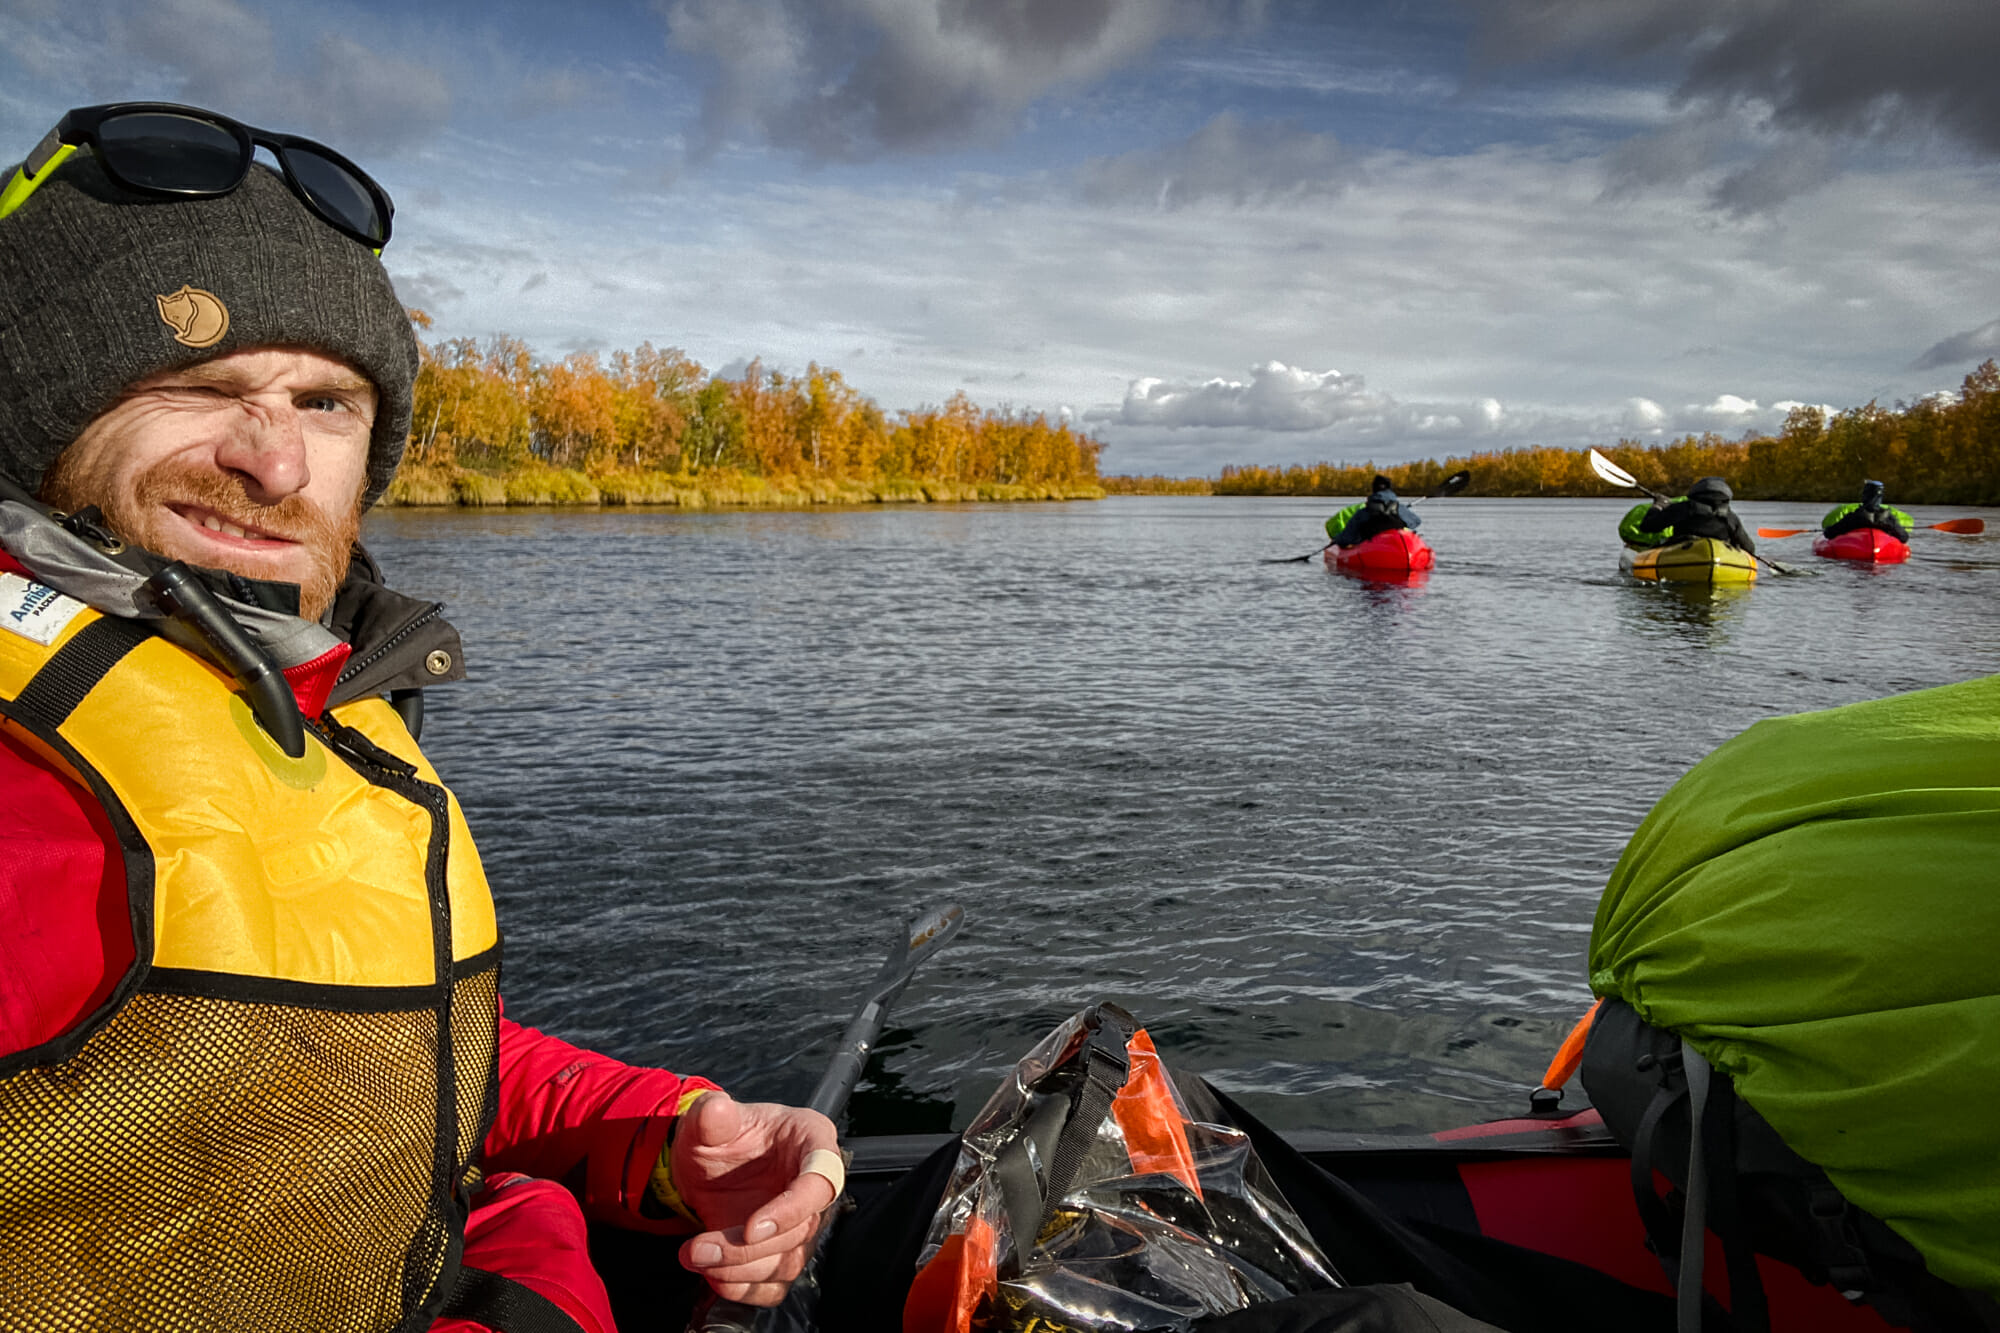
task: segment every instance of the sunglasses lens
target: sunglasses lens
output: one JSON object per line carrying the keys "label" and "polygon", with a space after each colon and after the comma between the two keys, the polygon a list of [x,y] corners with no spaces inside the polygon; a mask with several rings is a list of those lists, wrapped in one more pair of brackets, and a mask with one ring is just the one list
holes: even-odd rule
{"label": "sunglasses lens", "polygon": [[323,213],[377,244],[387,240],[388,220],[373,191],[348,168],[309,149],[293,146],[285,150],[284,161],[298,185]]}
{"label": "sunglasses lens", "polygon": [[155,112],[135,112],[106,119],[97,129],[98,147],[108,168],[131,185],[179,193],[215,193],[229,190],[241,181],[247,162],[246,146],[220,126],[189,116]]}

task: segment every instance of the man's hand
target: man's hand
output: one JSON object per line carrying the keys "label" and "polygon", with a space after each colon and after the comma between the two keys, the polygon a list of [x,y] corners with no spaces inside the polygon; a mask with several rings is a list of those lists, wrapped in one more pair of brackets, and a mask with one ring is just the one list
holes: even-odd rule
{"label": "man's hand", "polygon": [[689,1239],[679,1249],[683,1266],[703,1276],[721,1297],[754,1305],[776,1305],[802,1268],[818,1231],[820,1214],[834,1201],[833,1183],[820,1174],[800,1175],[800,1167],[813,1149],[835,1150],[838,1138],[832,1121],[815,1111],[773,1104],[741,1104],[719,1091],[703,1095],[682,1115],[670,1153],[672,1177],[683,1199],[710,1229]]}

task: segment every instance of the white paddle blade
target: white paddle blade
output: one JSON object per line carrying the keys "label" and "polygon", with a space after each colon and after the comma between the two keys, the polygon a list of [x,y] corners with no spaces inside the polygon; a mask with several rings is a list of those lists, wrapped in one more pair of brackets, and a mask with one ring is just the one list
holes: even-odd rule
{"label": "white paddle blade", "polygon": [[1595,449],[1590,449],[1588,453],[1589,462],[1593,470],[1600,478],[1613,485],[1630,488],[1639,488],[1640,484],[1631,474],[1623,470]]}

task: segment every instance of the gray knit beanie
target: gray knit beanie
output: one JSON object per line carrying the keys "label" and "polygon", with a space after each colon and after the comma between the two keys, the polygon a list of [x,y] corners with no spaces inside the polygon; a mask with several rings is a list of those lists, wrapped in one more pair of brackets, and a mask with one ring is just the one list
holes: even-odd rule
{"label": "gray knit beanie", "polygon": [[30,491],[38,490],[46,470],[88,424],[137,380],[238,350],[266,346],[306,347],[337,357],[364,373],[379,390],[364,503],[372,504],[388,486],[406,446],[418,352],[410,324],[380,261],[370,250],[309,213],[275,172],[257,164],[239,189],[223,197],[182,200],[142,197],[110,183],[91,153],[80,153],[58,168],[16,212],[0,220],[0,470]]}

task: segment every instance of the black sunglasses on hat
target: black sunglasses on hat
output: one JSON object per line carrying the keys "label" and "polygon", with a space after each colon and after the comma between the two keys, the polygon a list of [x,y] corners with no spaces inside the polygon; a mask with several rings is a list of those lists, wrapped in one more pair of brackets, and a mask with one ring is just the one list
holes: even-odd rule
{"label": "black sunglasses on hat", "polygon": [[90,147],[113,182],[133,192],[165,197],[197,198],[227,195],[245,181],[259,145],[271,151],[289,188],[307,208],[333,228],[379,252],[389,238],[394,207],[386,191],[350,160],[313,140],[259,129],[202,109],[170,103],[128,102],[71,109],[38,145],[0,193],[0,219],[18,209],[55,168],[80,148]]}

